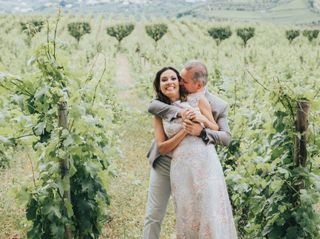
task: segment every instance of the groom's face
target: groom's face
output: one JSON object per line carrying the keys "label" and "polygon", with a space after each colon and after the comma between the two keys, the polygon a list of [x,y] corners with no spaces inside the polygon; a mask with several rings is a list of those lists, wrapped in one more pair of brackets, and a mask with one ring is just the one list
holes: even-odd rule
{"label": "groom's face", "polygon": [[181,87],[183,87],[187,92],[188,93],[194,93],[198,90],[197,85],[193,80],[193,74],[192,70],[188,70],[184,69],[181,72],[181,79],[180,83]]}

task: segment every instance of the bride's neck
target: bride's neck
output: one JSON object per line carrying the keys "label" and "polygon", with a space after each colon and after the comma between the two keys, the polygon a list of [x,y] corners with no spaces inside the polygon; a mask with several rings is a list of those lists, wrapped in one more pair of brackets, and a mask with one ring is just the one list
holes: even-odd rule
{"label": "bride's neck", "polygon": [[172,103],[173,103],[181,98],[178,96],[174,96],[176,97],[170,97],[171,104]]}

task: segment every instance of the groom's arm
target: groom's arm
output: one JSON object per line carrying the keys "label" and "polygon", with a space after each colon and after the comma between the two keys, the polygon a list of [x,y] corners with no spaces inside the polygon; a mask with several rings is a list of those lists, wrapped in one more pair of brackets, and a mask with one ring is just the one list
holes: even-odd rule
{"label": "groom's arm", "polygon": [[228,123],[228,105],[226,105],[226,106],[222,112],[217,120],[217,123],[219,127],[219,131],[214,131],[210,129],[206,128],[205,129],[208,139],[208,143],[218,144],[222,145],[227,146],[230,144],[231,140],[231,136],[230,129]]}
{"label": "groom's arm", "polygon": [[180,108],[176,106],[167,104],[158,100],[154,100],[156,99],[152,100],[148,108],[148,112],[154,115],[158,116],[163,119],[169,120],[170,121],[175,118],[177,118],[180,114]]}
{"label": "groom's arm", "polygon": [[217,123],[219,127],[219,131],[214,131],[210,129],[206,128],[203,128],[200,124],[193,122],[189,120],[184,120],[184,126],[187,132],[192,135],[195,136],[201,137],[204,142],[207,143],[218,144],[222,145],[227,146],[230,144],[231,140],[231,135],[230,130],[228,124],[228,120],[227,116],[228,110],[228,104],[221,113],[218,119],[217,118]]}

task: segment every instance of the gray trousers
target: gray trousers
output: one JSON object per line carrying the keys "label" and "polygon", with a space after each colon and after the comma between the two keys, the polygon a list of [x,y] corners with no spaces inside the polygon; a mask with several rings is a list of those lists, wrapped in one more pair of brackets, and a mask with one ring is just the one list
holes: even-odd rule
{"label": "gray trousers", "polygon": [[150,178],[150,182],[148,196],[147,206],[145,219],[144,224],[144,230],[143,239],[160,239],[161,224],[165,215],[169,198],[171,193],[170,176],[170,171],[171,159],[166,156],[160,156],[154,164],[154,167],[151,167]]}

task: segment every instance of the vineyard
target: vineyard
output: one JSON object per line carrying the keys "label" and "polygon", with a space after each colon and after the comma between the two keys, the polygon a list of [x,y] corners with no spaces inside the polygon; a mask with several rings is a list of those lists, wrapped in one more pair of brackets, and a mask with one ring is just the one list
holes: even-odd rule
{"label": "vineyard", "polygon": [[[115,238],[141,238],[149,181],[149,167],[146,156],[153,137],[152,118],[147,112],[148,105],[153,96],[152,83],[156,72],[164,66],[173,66],[180,70],[189,59],[200,59],[207,65],[209,72],[208,89],[218,95],[229,103],[229,123],[232,133],[232,143],[227,147],[217,147],[224,170],[238,231],[239,238],[309,238],[320,238],[320,50],[319,30],[300,27],[222,22],[216,23],[203,20],[187,20],[167,19],[131,21],[107,19],[101,17],[64,15],[59,13],[55,16],[22,16],[4,15],[0,16],[0,208],[0,238]],[[175,238],[174,207],[170,204],[162,229],[162,239]],[[297,115],[299,111],[307,117],[308,129],[299,131]],[[298,147],[307,137],[306,152],[300,153]]]}

